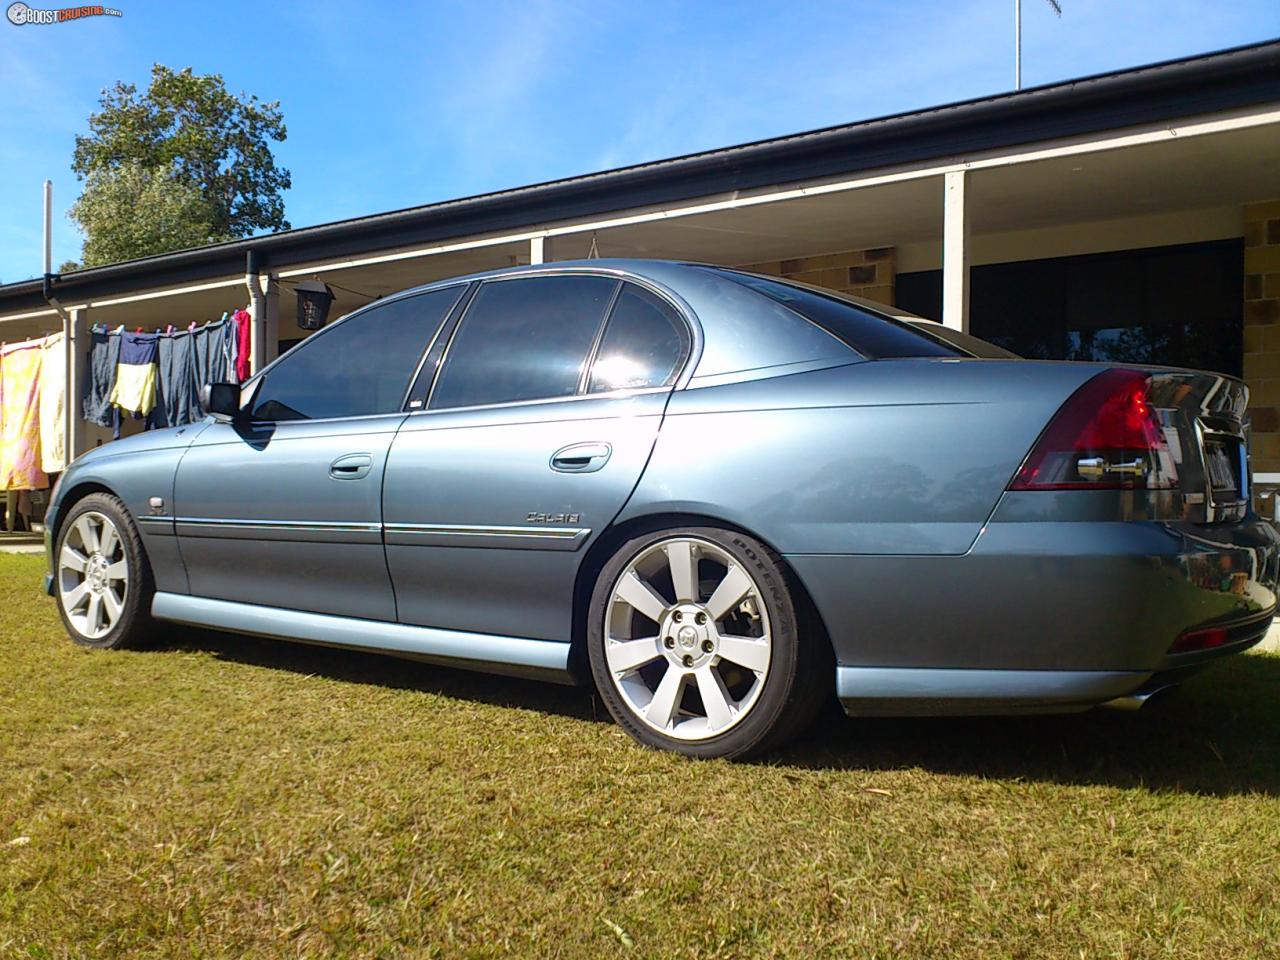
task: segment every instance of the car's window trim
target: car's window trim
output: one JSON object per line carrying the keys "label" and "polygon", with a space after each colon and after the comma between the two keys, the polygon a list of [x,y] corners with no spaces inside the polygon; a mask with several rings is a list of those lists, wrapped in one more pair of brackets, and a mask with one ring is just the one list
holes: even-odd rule
{"label": "car's window trim", "polygon": [[465,299],[465,288],[446,313],[443,322],[439,324],[423,350],[398,409],[379,413],[351,414],[345,416],[316,418],[294,418],[282,420],[260,419],[253,417],[252,405],[256,402],[258,392],[273,368],[296,351],[303,349],[322,335],[377,308],[449,289],[455,285],[466,288],[467,282],[457,282],[408,291],[393,296],[379,298],[347,314],[308,337],[289,351],[280,355],[241,385],[242,395],[247,391],[249,395],[246,401],[242,400],[241,408],[248,416],[249,424],[276,425],[302,423],[322,423],[402,415],[423,363],[432,346],[459,306]]}
{"label": "car's window trim", "polygon": [[[426,409],[447,349],[455,331],[468,311],[482,285],[481,281],[470,281],[450,310],[442,324],[438,327],[422,357],[406,392],[402,409],[409,412]],[[432,358],[438,346],[440,351]]]}
{"label": "car's window trim", "polygon": [[456,413],[504,409],[595,400],[622,399],[649,394],[669,393],[674,388],[670,385],[627,388],[611,391],[600,391],[592,393],[533,399],[432,409],[428,408],[418,408],[407,412],[410,417],[430,416],[443,416]]}
{"label": "car's window trim", "polygon": [[[681,389],[691,379],[696,359],[702,345],[701,323],[695,322],[692,310],[660,285],[645,277],[610,268],[567,267],[562,269],[525,270],[472,280],[478,287],[465,299],[466,306],[453,326],[441,357],[436,365],[423,406],[407,411],[412,415],[428,413],[445,414],[457,411],[489,409],[592,398],[625,397],[638,394]],[[544,276],[596,276],[619,281],[619,292],[623,283],[631,282],[652,293],[672,307],[684,328],[687,348],[676,369],[663,386],[579,393],[562,397],[511,401],[489,404],[432,409],[430,404],[453,341],[481,287],[487,284]],[[604,321],[606,325],[617,297],[611,302]],[[603,325],[597,331],[597,336],[602,335]]]}

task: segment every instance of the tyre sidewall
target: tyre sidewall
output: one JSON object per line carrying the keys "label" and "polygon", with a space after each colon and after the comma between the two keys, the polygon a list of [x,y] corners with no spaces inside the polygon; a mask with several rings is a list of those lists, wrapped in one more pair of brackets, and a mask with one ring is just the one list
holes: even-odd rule
{"label": "tyre sidewall", "polygon": [[[746,534],[710,526],[659,530],[636,537],[622,545],[599,574],[589,607],[587,637],[589,661],[596,688],[614,720],[636,739],[649,746],[701,758],[741,758],[765,748],[776,731],[791,698],[797,672],[799,645],[795,607],[782,569],[765,546]],[[604,628],[608,603],[619,576],[638,555],[659,541],[682,537],[707,540],[726,550],[746,569],[758,585],[768,613],[771,639],[770,668],[760,695],[747,716],[721,734],[701,741],[684,740],[660,734],[633,714],[617,690],[606,661]]]}
{"label": "tyre sidewall", "polygon": [[[97,493],[85,497],[77,502],[60,525],[58,536],[54,546],[54,569],[55,601],[59,615],[70,638],[79,645],[97,649],[116,649],[139,646],[148,639],[151,627],[150,605],[154,590],[152,574],[136,525],[121,501],[108,494]],[[58,570],[58,562],[64,543],[77,519],[88,512],[97,512],[109,518],[117,528],[128,568],[128,586],[120,618],[108,633],[98,638],[86,638],[78,632],[67,616],[62,600],[62,585]]]}

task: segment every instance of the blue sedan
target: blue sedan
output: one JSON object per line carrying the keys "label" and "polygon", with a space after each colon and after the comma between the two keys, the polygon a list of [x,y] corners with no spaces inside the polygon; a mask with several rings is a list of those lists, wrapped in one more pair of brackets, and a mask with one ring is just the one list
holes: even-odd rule
{"label": "blue sedan", "polygon": [[139,646],[173,622],[593,686],[613,716],[638,742],[699,757],[742,757],[768,750],[801,731],[832,696],[852,715],[1074,711],[1111,701],[1134,705],[1220,656],[1243,650],[1264,636],[1276,608],[1278,535],[1250,509],[1245,385],[1221,374],[1109,364],[1027,361],[944,326],[824,290],[708,265],[595,260],[526,267],[443,281],[376,301],[317,333],[243,384],[210,384],[203,423],[126,438],[80,456],[59,480],[47,517],[51,591],[72,640],[97,649]]}

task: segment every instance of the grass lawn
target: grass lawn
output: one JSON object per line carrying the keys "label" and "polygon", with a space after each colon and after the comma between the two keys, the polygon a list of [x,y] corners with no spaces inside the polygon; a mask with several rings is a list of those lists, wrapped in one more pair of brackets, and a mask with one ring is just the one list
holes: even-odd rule
{"label": "grass lawn", "polygon": [[98,654],[73,647],[39,588],[41,557],[0,555],[0,957],[544,956],[549,957],[1274,957],[1280,955],[1280,657],[1252,653],[1218,666],[1148,712],[1041,718],[852,721],[829,715],[806,740],[760,764],[694,763],[641,749],[602,717],[588,692],[476,675],[372,656],[195,632],[178,633],[167,650]]}

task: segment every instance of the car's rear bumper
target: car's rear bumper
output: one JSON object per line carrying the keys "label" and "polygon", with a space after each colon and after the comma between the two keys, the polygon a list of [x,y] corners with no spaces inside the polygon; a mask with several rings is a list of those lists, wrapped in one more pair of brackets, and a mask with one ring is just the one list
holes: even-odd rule
{"label": "car's rear bumper", "polygon": [[[1238,523],[1204,526],[1150,522],[992,522],[965,556],[902,557],[837,555],[791,555],[787,558],[812,596],[831,637],[839,666],[838,691],[848,710],[861,712],[954,713],[1077,709],[1132,693],[1163,674],[1180,676],[1216,658],[1246,649],[1264,637],[1275,611],[1280,538],[1269,524],[1252,517]],[[1169,649],[1182,633],[1209,627],[1227,628],[1227,643],[1212,649],[1171,655]]]}

